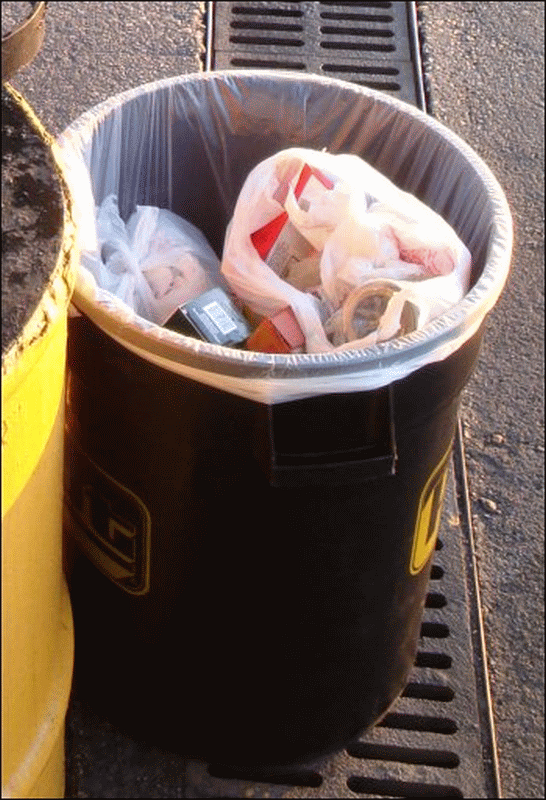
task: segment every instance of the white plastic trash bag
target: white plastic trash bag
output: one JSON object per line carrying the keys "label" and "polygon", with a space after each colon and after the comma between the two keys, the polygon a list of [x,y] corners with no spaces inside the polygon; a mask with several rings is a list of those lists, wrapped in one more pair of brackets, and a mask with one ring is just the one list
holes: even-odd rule
{"label": "white plastic trash bag", "polygon": [[162,326],[180,305],[222,283],[218,258],[201,232],[192,224],[169,210],[150,206],[137,206],[126,225],[121,218],[116,195],[108,195],[96,211],[97,250],[83,252],[82,265],[90,271],[99,287],[115,296],[143,318]]}
{"label": "white plastic trash bag", "polygon": [[[366,347],[392,338],[405,329],[400,321],[406,302],[412,303],[414,324],[419,329],[460,301],[469,288],[471,260],[470,252],[443,218],[408,192],[403,191],[357,155],[320,152],[303,148],[289,148],[263,161],[250,172],[238,198],[226,238],[221,269],[233,291],[256,313],[269,317],[290,304],[305,335],[307,353],[330,352],[336,347]],[[342,306],[359,288],[380,282],[382,292],[387,279],[392,291],[374,329],[356,340],[348,340],[347,315],[341,312]],[[373,299],[373,291],[367,291],[366,300]]]}

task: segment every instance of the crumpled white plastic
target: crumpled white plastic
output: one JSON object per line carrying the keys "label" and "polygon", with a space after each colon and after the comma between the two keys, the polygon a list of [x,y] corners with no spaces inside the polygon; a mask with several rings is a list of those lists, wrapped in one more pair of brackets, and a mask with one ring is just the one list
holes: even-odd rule
{"label": "crumpled white plastic", "polygon": [[179,305],[223,283],[219,260],[204,236],[193,224],[168,210],[150,206],[137,206],[126,225],[121,218],[116,195],[108,195],[96,211],[97,251],[82,252],[82,265],[91,272],[100,288],[113,294],[143,318],[162,326]]}
{"label": "crumpled white plastic", "polygon": [[[405,302],[411,302],[417,310],[417,322],[419,329],[460,301],[469,289],[471,259],[470,252],[443,218],[412,195],[403,191],[357,155],[320,152],[302,148],[289,148],[263,161],[250,172],[240,193],[226,237],[221,270],[233,290],[255,313],[270,317],[288,304],[292,307],[305,336],[307,352],[312,353],[369,346],[397,335]],[[261,258],[250,237],[284,212],[297,230],[317,252],[293,264],[283,278]],[[393,294],[375,331],[358,340],[344,341],[341,308],[354,290],[368,283],[390,281]],[[334,186],[301,205],[296,196],[296,184],[305,165],[319,171]]]}

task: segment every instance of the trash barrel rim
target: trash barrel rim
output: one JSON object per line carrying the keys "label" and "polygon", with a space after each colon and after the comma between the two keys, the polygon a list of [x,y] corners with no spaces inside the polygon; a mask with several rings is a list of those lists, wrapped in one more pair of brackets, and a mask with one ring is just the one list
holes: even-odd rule
{"label": "trash barrel rim", "polygon": [[220,373],[248,377],[298,378],[313,375],[402,366],[410,360],[457,341],[459,347],[474,335],[491,309],[495,306],[508,277],[513,243],[513,224],[508,202],[496,177],[478,154],[460,137],[440,122],[408,103],[379,91],[335,78],[286,70],[252,69],[227,69],[204,73],[194,72],[149,82],[111,96],[82,114],[66,127],[58,139],[62,150],[70,149],[79,137],[84,145],[91,142],[94,129],[115,110],[139,97],[186,84],[228,81],[250,81],[257,78],[279,83],[309,83],[337,89],[370,99],[412,118],[455,148],[484,186],[492,207],[492,215],[487,258],[480,277],[461,301],[419,330],[398,338],[366,347],[325,353],[269,354],[239,350],[194,339],[158,326],[132,312],[112,295],[112,303],[96,303],[89,286],[78,274],[72,300],[76,308],[87,315],[107,333],[137,349],[145,358],[147,353],[172,362],[186,363],[188,358],[202,369]]}

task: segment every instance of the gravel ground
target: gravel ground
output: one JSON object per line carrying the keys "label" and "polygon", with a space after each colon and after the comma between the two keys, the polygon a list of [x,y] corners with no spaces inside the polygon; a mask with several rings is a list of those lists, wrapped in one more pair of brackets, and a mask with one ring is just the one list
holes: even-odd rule
{"label": "gravel ground", "polygon": [[[61,2],[48,3],[44,45],[34,61],[11,81],[35,108],[44,124],[53,135],[58,135],[75,118],[96,104],[114,94],[157,79],[201,70],[204,35],[202,20],[204,2]],[[12,6],[11,18],[21,14],[20,7],[29,3],[8,3],[2,4],[2,16],[4,20],[6,6]]]}
{"label": "gravel ground", "polygon": [[422,12],[434,115],[463,138],[479,153],[495,174],[507,196],[514,219],[515,242],[511,274],[504,293],[491,316],[477,369],[464,395],[463,420],[476,543],[503,790],[505,797],[544,797],[543,726],[543,573],[544,433],[543,379],[544,247],[544,148],[543,144],[544,6],[538,2],[419,3]]}

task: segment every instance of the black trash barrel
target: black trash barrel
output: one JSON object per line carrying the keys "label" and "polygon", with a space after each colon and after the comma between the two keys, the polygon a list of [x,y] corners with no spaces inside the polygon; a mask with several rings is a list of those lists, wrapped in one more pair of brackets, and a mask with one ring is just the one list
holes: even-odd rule
{"label": "black trash barrel", "polygon": [[69,323],[67,392],[65,527],[82,552],[72,570],[71,589],[76,629],[76,677],[78,688],[127,729],[191,756],[238,765],[288,765],[336,750],[382,718],[403,689],[414,661],[461,394],[476,362],[486,316],[497,300],[507,277],[511,247],[511,219],[502,191],[484,163],[456,135],[412,107],[368,89],[312,76],[246,71],[177,77],[145,86],[113,98],[76,121],[60,139],[74,179],[82,226],[93,242],[93,204],[116,192],[124,220],[138,204],[166,206],[199,226],[220,255],[228,221],[246,175],[258,162],[289,145],[356,153],[445,217],[468,247],[473,259],[472,288],[460,304],[419,332],[368,349],[316,355],[266,355],[215,346],[162,330],[120,307],[81,274]]}

